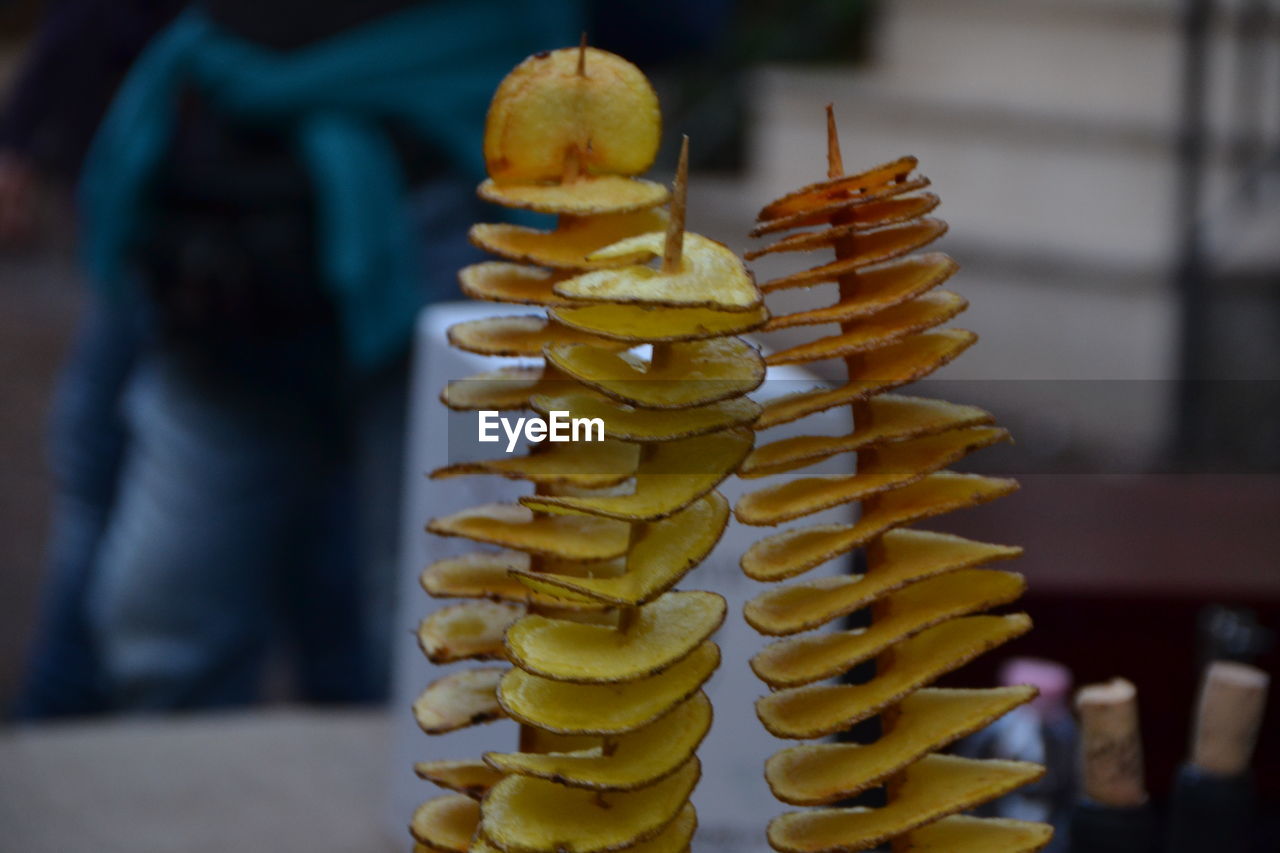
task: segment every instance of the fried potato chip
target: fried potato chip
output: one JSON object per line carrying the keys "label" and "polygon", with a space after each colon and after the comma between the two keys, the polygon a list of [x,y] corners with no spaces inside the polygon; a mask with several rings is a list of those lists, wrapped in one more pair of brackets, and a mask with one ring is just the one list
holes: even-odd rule
{"label": "fried potato chip", "polygon": [[432,471],[431,479],[448,478],[467,475],[489,474],[542,484],[570,484],[593,489],[620,484],[632,476],[638,464],[639,447],[632,443],[606,439],[602,441],[593,441],[550,444],[536,453],[457,463]]}
{"label": "fried potato chip", "polygon": [[855,796],[901,771],[922,757],[986,726],[1014,708],[1032,700],[1038,691],[1029,685],[986,689],[922,689],[904,699],[890,731],[872,744],[840,743],[805,744],[782,750],[769,758],[766,764],[766,779],[775,797],[792,805],[826,805]]}
{"label": "fried potato chip", "polygon": [[560,324],[601,337],[631,342],[671,342],[696,340],[740,334],[762,327],[770,317],[763,304],[748,312],[732,312],[703,308],[677,308],[640,305],[602,303],[591,305],[579,305],[558,309],[551,314]]}
{"label": "fried potato chip", "polygon": [[645,525],[642,530],[633,532],[625,573],[614,577],[572,577],[564,575],[513,569],[517,579],[546,596],[572,596],[573,600],[620,605],[639,605],[651,601],[672,587],[712,551],[724,530],[729,514],[727,501],[718,493],[712,492],[665,520]]}
{"label": "fried potato chip", "polygon": [[486,601],[477,601],[447,606],[436,611],[421,621],[418,630],[418,643],[429,661],[437,665],[469,659],[504,659],[506,655],[503,645],[503,634],[525,612],[523,607]]}
{"label": "fried potato chip", "polygon": [[485,125],[484,152],[488,174],[501,184],[555,181],[563,175],[567,150],[574,150],[579,157],[581,170],[596,174],[635,175],[648,169],[657,153],[662,124],[657,95],[644,74],[630,62],[610,52],[590,47],[573,47],[531,55],[504,78],[493,97]]}
{"label": "fried potato chip", "polygon": [[994,760],[982,761],[943,755],[930,755],[908,768],[893,800],[884,808],[829,808],[787,813],[771,821],[768,828],[769,844],[782,853],[839,853],[870,849],[916,828],[1006,794],[1043,776],[1044,768],[1032,763]]}
{"label": "fried potato chip", "polygon": [[[530,555],[518,552],[476,552],[470,554],[438,560],[427,567],[420,577],[421,585],[430,596],[441,598],[473,598],[544,606],[599,608],[600,604],[592,602],[580,604],[566,602],[558,597],[544,596],[530,589],[509,573],[516,570],[527,570],[530,564]],[[568,563],[555,565],[558,570],[578,569],[576,574],[585,570],[598,574],[607,563]],[[604,576],[613,576],[617,571],[608,571]]]}
{"label": "fried potato chip", "polygon": [[875,658],[894,644],[942,622],[1016,600],[1025,589],[1025,580],[1019,573],[968,568],[917,582],[882,599],[887,614],[866,628],[787,638],[770,644],[752,658],[750,664],[755,674],[773,688],[795,687],[842,675],[860,663]]}
{"label": "fried potato chip", "polygon": [[734,428],[720,432],[652,445],[647,456],[642,458],[634,476],[635,488],[632,494],[595,497],[526,496],[521,498],[522,504],[537,512],[582,514],[634,521],[651,521],[667,518],[707,494],[733,472],[751,449],[755,434],[748,428]]}
{"label": "fried potato chip", "polygon": [[558,282],[554,287],[556,293],[571,300],[589,302],[632,303],[678,307],[699,307],[731,312],[753,311],[762,303],[762,296],[751,274],[733,251],[726,246],[696,233],[684,232],[683,252],[678,271],[666,272],[643,265],[663,256],[665,233],[658,232],[629,237],[587,256],[593,264],[605,264],[622,261],[631,265],[617,268],[595,270]]}
{"label": "fried potato chip", "polygon": [[459,281],[462,292],[470,298],[487,301],[546,306],[565,306],[573,303],[553,293],[553,284],[564,275],[513,263],[495,261],[487,261],[466,266],[459,271]]}
{"label": "fried potato chip", "polygon": [[504,774],[480,760],[472,759],[462,760],[441,760],[421,762],[414,765],[415,773],[418,777],[446,789],[457,792],[476,800],[480,800],[491,787],[503,778]]}
{"label": "fried potato chip", "polygon": [[658,206],[668,201],[669,191],[666,186],[651,181],[613,175],[583,176],[571,183],[533,184],[499,184],[491,179],[483,181],[476,192],[481,199],[507,207],[525,209],[547,214],[587,216],[624,213]]}
{"label": "fried potato chip", "polygon": [[768,429],[818,412],[869,398],[878,393],[918,380],[943,367],[977,341],[977,335],[966,330],[948,329],[913,336],[865,355],[858,373],[846,385],[836,388],[794,393],[769,401],[755,426],[759,430]]}
{"label": "fried potato chip", "polygon": [[[947,225],[941,219],[923,218],[858,234],[853,239],[854,251],[847,256],[816,267],[765,282],[760,287],[765,294],[780,290],[805,287],[832,281],[855,270],[905,255],[934,241],[946,233]],[[557,293],[569,295],[564,289],[565,281],[554,286]]]}
{"label": "fried potato chip", "polygon": [[608,754],[600,744],[574,752],[536,755],[525,752],[501,754],[487,753],[484,760],[501,772],[537,777],[572,787],[596,790],[633,790],[650,785],[676,771],[690,759],[710,728],[712,717],[711,704],[704,693],[700,692],[651,724],[616,738],[611,744],[612,749]]}
{"label": "fried potato chip", "polygon": [[502,317],[491,317],[454,324],[446,331],[450,344],[458,349],[483,355],[511,357],[540,357],[544,346],[551,344],[584,343],[608,349],[622,347],[619,343],[568,327],[539,316],[521,315]]}
{"label": "fried potato chip", "polygon": [[469,235],[471,242],[479,248],[515,261],[558,269],[579,270],[629,263],[628,259],[616,260],[588,260],[587,256],[598,250],[631,236],[665,229],[668,217],[663,208],[651,208],[633,212],[583,217],[563,215],[552,232],[510,224],[479,224],[472,226]]}
{"label": "fried potato chip", "polygon": [[908,833],[907,838],[908,849],[916,853],[1032,853],[1047,846],[1055,834],[1051,825],[1009,819],[979,818],[961,815],[954,815]]}
{"label": "fried potato chip", "polygon": [[697,758],[692,758],[676,772],[649,787],[636,791],[605,793],[570,788],[537,778],[517,775],[509,776],[491,790],[484,803],[480,832],[489,843],[506,853],[592,853],[624,849],[657,836],[679,816],[702,771]]}
{"label": "fried potato chip", "polygon": [[860,685],[813,685],[776,691],[756,701],[757,714],[768,731],[778,737],[798,739],[818,738],[842,731],[896,703],[909,694],[1005,642],[1028,631],[1032,625],[1025,613],[1003,616],[982,615],[959,618],[931,628],[896,645],[890,667],[871,681]]}
{"label": "fried potato chip", "polygon": [[429,800],[421,805],[413,814],[409,828],[413,837],[429,850],[445,853],[467,853],[473,835],[480,821],[480,807],[476,801],[464,795],[451,794]]}
{"label": "fried potato chip", "polygon": [[463,379],[451,381],[440,395],[441,401],[450,409],[463,411],[480,410],[515,410],[527,408],[529,398],[536,394],[554,394],[572,384],[560,378],[545,375],[545,368],[533,366],[502,368]]}
{"label": "fried potato chip", "polygon": [[732,398],[707,405],[677,410],[636,408],[603,397],[592,392],[578,391],[554,395],[538,395],[529,399],[531,407],[545,417],[552,411],[568,411],[572,417],[598,418],[604,420],[605,437],[644,443],[678,440],[750,424],[759,416],[762,407],[746,397]]}
{"label": "fried potato chip", "polygon": [[831,201],[863,194],[886,185],[904,180],[919,165],[915,156],[905,156],[853,175],[845,175],[810,184],[788,193],[764,206],[756,217],[760,221],[772,220],[813,209]]}
{"label": "fried potato chip", "polygon": [[939,286],[951,277],[960,268],[951,258],[941,252],[930,252],[900,258],[869,269],[858,270],[856,293],[829,306],[773,317],[764,325],[764,331],[773,331],[785,328],[832,323],[843,323],[867,317],[921,295]]}
{"label": "fried potato chip", "polygon": [[[649,840],[627,848],[627,853],[688,853],[690,843],[697,825],[696,811],[691,803],[685,803],[679,814],[661,833]],[[473,842],[471,853],[502,853],[499,849],[491,845],[482,837]]]}
{"label": "fried potato chip", "polygon": [[754,525],[774,525],[843,504],[862,500],[915,482],[979,449],[1009,439],[1009,432],[997,426],[968,427],[880,446],[872,459],[861,465],[857,474],[794,478],[743,496],[735,508],[735,518],[744,523]]}
{"label": "fried potato chip", "polygon": [[656,366],[630,353],[616,353],[581,345],[552,346],[545,351],[548,361],[568,376],[612,398],[633,406],[663,409],[686,409],[740,396],[756,389],[764,381],[765,365],[758,351],[743,340],[733,337],[666,344],[666,361]]}
{"label": "fried potato chip", "polygon": [[[1022,554],[1022,548],[977,542],[948,534],[909,529],[886,532],[880,541],[885,556],[872,574],[831,576],[769,590],[755,597],[744,606],[744,616],[750,625],[765,635],[786,636],[815,628],[865,607],[887,594],[924,580],[951,572],[1018,557]],[[867,519],[872,530],[880,526],[880,518]]]}
{"label": "fried potato chip", "polygon": [[830,201],[825,204],[759,224],[749,232],[752,238],[795,228],[826,224],[837,219],[843,224],[853,222],[877,223],[898,222],[916,218],[933,209],[938,203],[937,197],[931,194],[909,196],[905,195],[929,186],[930,181],[922,176],[894,184],[882,186],[868,193]]}
{"label": "fried potato chip", "polygon": [[488,504],[467,509],[449,516],[434,519],[426,526],[429,532],[442,536],[457,536],[502,547],[571,560],[590,561],[607,560],[623,555],[627,549],[629,525],[614,520],[581,516],[537,517],[525,507],[509,504]]}
{"label": "fried potato chip", "polygon": [[705,642],[686,657],[659,674],[620,684],[573,684],[553,681],[513,668],[503,679],[498,691],[499,701],[508,714],[520,722],[563,734],[617,734],[637,729],[658,719],[698,691],[719,664],[719,649],[714,643]]}
{"label": "fried potato chip", "polygon": [[836,335],[821,338],[771,353],[765,360],[768,365],[807,363],[834,358],[842,358],[880,348],[908,336],[942,324],[967,309],[968,301],[951,291],[939,290],[886,309],[865,320],[856,321],[851,328]]}
{"label": "fried potato chip", "polygon": [[428,734],[441,734],[502,718],[504,713],[496,697],[497,686],[507,669],[503,666],[459,671],[443,677],[430,684],[414,703],[413,710],[419,726]]}
{"label": "fried potato chip", "polygon": [[668,592],[649,604],[637,608],[633,623],[624,628],[608,625],[595,625],[531,615],[512,625],[506,636],[507,657],[517,666],[529,673],[558,681],[586,684],[617,683],[650,676],[666,669],[690,654],[716,631],[723,622],[726,611],[725,599],[715,593],[700,591]]}

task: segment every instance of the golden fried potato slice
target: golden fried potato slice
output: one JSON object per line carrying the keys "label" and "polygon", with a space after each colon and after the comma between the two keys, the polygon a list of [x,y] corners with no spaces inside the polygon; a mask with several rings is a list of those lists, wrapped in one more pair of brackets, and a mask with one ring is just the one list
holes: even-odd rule
{"label": "golden fried potato slice", "polygon": [[623,555],[627,549],[629,525],[614,520],[581,516],[537,517],[525,507],[509,504],[488,504],[467,509],[451,515],[431,520],[426,528],[429,532],[443,536],[457,536],[502,547],[569,560],[588,561],[608,560]]}
{"label": "golden fried potato slice", "polygon": [[[776,636],[786,636],[815,628],[867,606],[885,595],[920,581],[947,573],[1021,556],[1022,548],[978,542],[947,534],[918,530],[890,530],[880,539],[885,556],[873,573],[858,575],[838,575],[767,590],[744,605],[745,620],[761,633]],[[870,529],[882,529],[879,518],[867,518]]]}
{"label": "golden fried potato slice", "polygon": [[647,603],[671,588],[712,551],[724,530],[729,514],[727,501],[718,493],[712,492],[667,519],[647,525],[633,533],[625,573],[614,577],[571,576],[514,569],[516,578],[544,596],[561,596],[587,604],[638,605]]}
{"label": "golden fried potato slice", "polygon": [[590,262],[598,264],[625,262],[630,265],[618,268],[594,270],[559,282],[554,286],[556,294],[578,301],[639,304],[676,307],[699,307],[732,312],[752,311],[762,303],[762,295],[751,274],[737,255],[725,245],[693,232],[684,232],[683,253],[678,270],[667,272],[644,265],[663,256],[665,233],[657,232],[630,237],[587,256]]}
{"label": "golden fried potato slice", "polygon": [[[434,562],[425,569],[420,578],[421,585],[430,596],[441,598],[470,598],[547,606],[598,609],[601,605],[595,602],[571,603],[555,597],[541,595],[523,584],[509,573],[516,570],[527,570],[530,565],[530,555],[509,551],[505,552],[477,552],[457,557],[445,558]],[[589,573],[606,577],[614,576],[618,571],[604,571],[611,563],[556,563],[558,571],[576,570],[573,574]]]}
{"label": "golden fried potato slice", "polygon": [[564,171],[566,152],[573,149],[579,157],[581,170],[596,174],[633,175],[648,169],[657,153],[662,126],[657,94],[643,73],[630,62],[610,52],[590,47],[574,47],[535,54],[522,62],[503,79],[493,97],[485,124],[484,155],[489,176],[501,183],[533,183],[559,179]]}
{"label": "golden fried potato slice", "polygon": [[666,186],[651,181],[614,175],[590,175],[569,183],[527,184],[499,184],[491,179],[483,181],[476,192],[481,199],[507,207],[525,209],[547,214],[587,216],[624,213],[658,206],[668,202],[669,191]]}
{"label": "golden fried potato slice", "polygon": [[628,263],[628,259],[616,260],[589,260],[587,256],[598,250],[631,236],[665,229],[668,218],[666,211],[660,207],[625,213],[582,217],[568,215],[560,217],[554,230],[547,231],[510,224],[479,224],[472,226],[468,236],[474,245],[491,253],[519,262],[558,269],[583,270]]}
{"label": "golden fried potato slice", "polygon": [[791,637],[769,644],[750,660],[753,671],[772,688],[796,687],[842,675],[860,663],[874,658],[895,644],[926,629],[952,619],[1016,600],[1025,589],[1025,579],[1018,573],[978,569],[967,569],[942,575],[913,584],[882,599],[888,612],[867,628]]}
{"label": "golden fried potato slice", "polygon": [[986,689],[922,689],[903,700],[890,731],[872,744],[840,743],[805,744],[785,749],[771,756],[766,763],[765,778],[776,798],[793,805],[826,805],[855,796],[901,771],[922,757],[988,725],[1012,709],[1036,697],[1036,689],[1027,685]]}
{"label": "golden fried potato slice", "polygon": [[480,821],[480,806],[473,798],[458,794],[450,794],[429,800],[415,810],[409,828],[416,841],[429,850],[444,853],[467,853],[470,847],[471,839]]}
{"label": "golden fried potato slice", "polygon": [[480,832],[489,843],[505,853],[593,853],[631,848],[658,835],[679,816],[700,775],[700,765],[695,757],[676,772],[649,787],[636,791],[605,793],[570,788],[537,778],[518,775],[508,776],[491,790],[484,803]]}
{"label": "golden fried potato slice", "polygon": [[440,678],[430,684],[414,703],[413,710],[419,726],[428,734],[443,734],[473,725],[490,722],[505,716],[496,696],[497,687],[507,668],[502,666],[459,671]]}
{"label": "golden fried potato slice", "polygon": [[511,626],[505,639],[508,660],[527,672],[558,681],[585,684],[613,684],[650,676],[667,669],[690,654],[716,631],[723,622],[726,611],[725,599],[715,593],[700,591],[667,592],[650,603],[636,609],[633,622],[629,626],[596,625],[535,615],[528,616]]}
{"label": "golden fried potato slice", "polygon": [[918,166],[918,159],[913,156],[904,156],[853,175],[845,175],[810,184],[788,193],[764,206],[758,214],[757,221],[767,221],[810,210],[835,200],[863,194],[884,185],[902,181]]}
{"label": "golden fried potato slice", "polygon": [[545,417],[553,411],[569,411],[572,417],[598,418],[603,420],[605,437],[644,443],[672,441],[752,424],[761,411],[760,405],[743,396],[706,405],[676,410],[637,408],[605,398],[592,392],[578,391],[554,395],[537,395],[529,399],[531,407]]}
{"label": "golden fried potato slice", "polygon": [[429,477],[433,479],[489,474],[516,480],[525,480],[540,484],[569,484],[592,489],[616,485],[630,478],[636,470],[639,457],[639,446],[633,443],[607,439],[603,441],[584,441],[568,443],[551,443],[538,453],[457,463],[433,471]]}
{"label": "golden fried potato slice", "polygon": [[880,348],[906,337],[940,325],[956,316],[967,308],[968,301],[951,291],[939,290],[886,309],[866,319],[856,322],[846,331],[771,353],[766,359],[767,365],[807,363],[834,358],[842,358]]}
{"label": "golden fried potato slice", "polygon": [[904,221],[921,216],[937,206],[938,200],[934,194],[905,195],[929,186],[929,179],[919,176],[899,183],[881,186],[870,192],[836,200],[759,224],[750,231],[750,236],[755,237],[795,228],[813,226],[838,221],[842,224],[857,222],[881,224]]}
{"label": "golden fried potato slice", "polygon": [[601,337],[630,342],[671,342],[696,340],[740,334],[762,327],[769,318],[769,312],[763,304],[748,312],[722,311],[706,308],[680,308],[601,303],[592,305],[577,305],[556,310],[552,315],[561,324]]}
{"label": "golden fried potato slice", "polygon": [[557,306],[570,305],[571,301],[557,295],[553,291],[553,285],[563,274],[512,263],[496,261],[487,261],[463,267],[459,272],[459,281],[462,292],[470,298],[487,301],[546,306]]}
{"label": "golden fried potato slice", "polygon": [[507,656],[502,642],[505,631],[525,613],[525,607],[486,601],[475,601],[442,607],[421,621],[417,633],[419,645],[429,661],[438,665],[469,659],[501,660]]}
{"label": "golden fried potato slice", "polygon": [[777,737],[803,739],[822,737],[842,731],[900,701],[907,695],[1005,642],[1028,631],[1032,625],[1025,613],[1002,616],[981,615],[959,618],[931,628],[897,645],[889,668],[868,683],[857,685],[813,685],[776,691],[756,701],[756,712],[766,729]]}
{"label": "golden fried potato slice", "polygon": [[538,512],[592,515],[631,521],[651,521],[667,518],[705,495],[736,470],[751,448],[755,436],[751,429],[742,427],[715,433],[653,445],[641,460],[634,476],[635,488],[632,494],[594,497],[528,496],[520,498],[522,504]]}
{"label": "golden fried potato slice", "polygon": [[503,679],[498,691],[499,702],[509,715],[523,723],[563,734],[618,734],[636,729],[655,721],[699,690],[719,664],[719,649],[714,643],[705,642],[686,657],[659,674],[620,684],[574,684],[551,681],[516,669],[511,669]]}
{"label": "golden fried potato slice", "polygon": [[629,353],[617,353],[580,345],[552,346],[545,351],[548,361],[568,376],[607,396],[633,406],[662,409],[682,409],[705,405],[743,395],[758,388],[765,376],[765,363],[756,349],[743,340],[731,337],[660,345],[666,350],[656,365]]}
{"label": "golden fried potato slice", "polygon": [[633,790],[650,785],[676,771],[691,758],[708,731],[712,720],[711,704],[704,693],[700,692],[651,724],[616,738],[611,742],[611,751],[606,755],[602,744],[572,752],[535,755],[526,752],[512,753],[486,753],[485,762],[503,773],[533,776],[572,787],[596,790]]}
{"label": "golden fried potato slice", "polygon": [[977,341],[977,335],[957,328],[919,334],[864,355],[858,374],[842,387],[795,393],[768,401],[755,427],[761,430],[787,423],[814,413],[866,399],[884,391],[915,381],[943,367]]}
{"label": "golden fried potato slice", "polygon": [[517,366],[504,368],[449,382],[440,395],[441,402],[451,409],[463,411],[482,410],[515,410],[528,408],[528,399],[535,394],[554,394],[573,384],[561,378],[545,375],[545,368],[534,366]]}
{"label": "golden fried potato slice", "polygon": [[930,755],[908,768],[892,802],[882,808],[830,808],[786,813],[771,821],[767,830],[770,844],[781,853],[839,853],[872,849],[882,843],[939,819],[973,807],[1010,792],[1043,776],[1045,768],[1031,763],[995,760],[983,761],[943,755]]}
{"label": "golden fried potato slice", "polygon": [[1009,432],[997,426],[968,427],[880,446],[872,459],[862,465],[855,475],[836,475],[790,479],[743,496],[735,508],[735,518],[744,523],[754,525],[774,525],[843,504],[862,500],[913,483],[977,450],[1009,439]]}
{"label": "golden fried potato slice", "polygon": [[541,357],[543,347],[550,344],[584,343],[608,349],[619,349],[622,345],[614,341],[571,328],[539,316],[520,315],[516,316],[492,317],[458,323],[448,329],[447,336],[451,345],[462,350],[483,355],[510,357]]}
{"label": "golden fried potato slice", "polygon": [[[655,837],[625,849],[629,853],[689,853],[691,840],[697,825],[696,811],[691,803],[686,803],[676,818]],[[477,837],[471,848],[471,853],[503,853],[481,837]]]}
{"label": "golden fried potato slice", "polygon": [[1047,846],[1054,836],[1054,830],[1050,825],[1009,819],[979,818],[961,815],[954,815],[908,833],[907,838],[908,849],[916,853],[1032,853]]}
{"label": "golden fried potato slice", "polygon": [[464,759],[462,760],[437,760],[416,763],[414,767],[415,774],[420,778],[433,783],[445,789],[457,792],[479,801],[491,787],[503,778],[504,774],[478,759]]}
{"label": "golden fried potato slice", "polygon": [[856,293],[831,305],[785,315],[772,317],[764,327],[764,332],[799,326],[849,322],[867,317],[921,295],[939,286],[952,276],[959,267],[951,258],[941,252],[929,252],[900,258],[872,268],[858,271]]}
{"label": "golden fried potato slice", "polygon": [[[861,268],[903,256],[934,241],[946,233],[947,225],[941,219],[923,218],[862,233],[853,238],[854,253],[822,265],[765,282],[760,287],[765,294],[785,289],[807,287],[836,280],[840,277]],[[567,295],[562,282],[555,285],[556,292]]]}

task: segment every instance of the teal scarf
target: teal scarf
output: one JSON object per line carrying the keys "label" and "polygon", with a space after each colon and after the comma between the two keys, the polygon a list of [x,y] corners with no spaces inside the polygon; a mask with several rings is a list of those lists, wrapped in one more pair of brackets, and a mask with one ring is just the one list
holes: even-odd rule
{"label": "teal scarf", "polygon": [[148,188],[173,134],[179,95],[188,86],[200,91],[216,109],[233,118],[287,128],[313,183],[318,213],[319,269],[339,311],[347,356],[357,369],[373,369],[404,348],[424,297],[405,206],[406,190],[395,152],[382,127],[387,119],[417,134],[448,156],[459,171],[477,180],[483,175],[481,136],[487,104],[503,75],[528,53],[569,43],[577,31],[576,5],[568,0],[461,0],[420,5],[292,52],[264,50],[222,31],[197,12],[186,12],[148,47],[124,82],[89,151],[80,190],[84,233],[83,248],[88,270],[109,299],[136,297],[129,286],[128,255],[147,219]]}

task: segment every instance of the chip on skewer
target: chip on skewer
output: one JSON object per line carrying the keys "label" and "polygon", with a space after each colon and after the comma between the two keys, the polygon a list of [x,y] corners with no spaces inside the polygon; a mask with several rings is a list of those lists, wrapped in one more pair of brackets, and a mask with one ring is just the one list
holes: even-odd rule
{"label": "chip on skewer", "polygon": [[430,684],[414,703],[413,710],[420,727],[428,734],[442,734],[469,726],[494,721],[505,715],[496,698],[496,689],[507,668],[492,667],[459,671],[443,677]]}
{"label": "chip on skewer", "polygon": [[[578,270],[611,265],[609,261],[591,260],[587,257],[598,250],[635,234],[662,230],[667,225],[667,215],[662,208],[652,208],[628,213],[584,217],[562,216],[553,231],[546,231],[510,224],[479,224],[472,227],[469,235],[473,244],[489,252],[514,261],[555,269]],[[627,263],[625,258],[613,264]]]}
{"label": "chip on skewer", "polygon": [[609,519],[582,516],[538,517],[522,506],[506,504],[488,504],[464,510],[449,516],[433,519],[428,525],[428,531],[443,536],[458,536],[502,547],[571,560],[592,561],[613,559],[627,553],[628,525]]}
{"label": "chip on skewer", "polygon": [[524,607],[485,601],[476,601],[447,606],[436,611],[421,622],[418,631],[419,645],[430,662],[440,664],[469,659],[484,660],[504,659],[506,655],[503,643],[504,632],[524,614]]}
{"label": "chip on skewer", "polygon": [[753,423],[761,411],[760,405],[746,397],[739,397],[699,406],[675,410],[638,408],[584,390],[556,395],[536,395],[530,398],[530,406],[544,416],[553,411],[568,411],[573,417],[600,418],[603,422],[606,437],[644,443],[680,440]]}
{"label": "chip on skewer", "polygon": [[482,760],[472,759],[462,760],[440,760],[420,762],[414,765],[414,772],[418,777],[448,790],[457,792],[479,801],[491,787],[503,778],[504,774],[492,768]]}
{"label": "chip on skewer", "polygon": [[432,851],[443,853],[466,853],[470,848],[471,839],[480,821],[480,808],[473,798],[458,794],[451,794],[426,801],[415,811],[410,824],[410,832],[419,844]]}

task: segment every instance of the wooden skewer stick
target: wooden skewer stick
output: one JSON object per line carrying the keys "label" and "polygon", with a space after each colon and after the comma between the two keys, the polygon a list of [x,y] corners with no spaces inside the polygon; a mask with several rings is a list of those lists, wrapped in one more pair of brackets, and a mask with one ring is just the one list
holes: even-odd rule
{"label": "wooden skewer stick", "polygon": [[1100,805],[1116,808],[1134,808],[1144,805],[1148,798],[1145,786],[1142,748],[1135,686],[1126,679],[1116,678],[1109,682],[1085,686],[1076,695],[1076,706],[1080,719],[1080,751],[1083,794]]}
{"label": "wooden skewer stick", "polygon": [[1261,725],[1269,683],[1269,675],[1262,670],[1246,664],[1226,661],[1216,661],[1207,666],[1199,699],[1190,762],[1210,774],[1228,777],[1238,776],[1248,769]]}
{"label": "wooden skewer stick", "polygon": [[587,32],[583,30],[580,37],[578,60],[576,71],[577,76],[586,77],[586,59],[588,43]]}
{"label": "wooden skewer stick", "polygon": [[682,140],[681,150],[673,186],[670,207],[670,218],[666,233],[661,271],[668,274],[679,271],[682,260],[687,202],[688,152],[689,139],[686,134]]}
{"label": "wooden skewer stick", "polygon": [[827,103],[826,108],[827,123],[828,161],[828,179],[834,179],[843,176],[844,170],[834,113],[834,107],[832,103]]}

